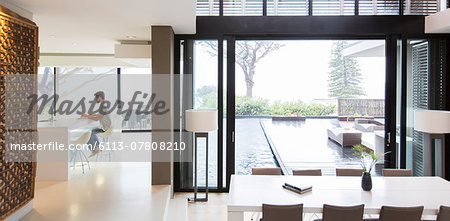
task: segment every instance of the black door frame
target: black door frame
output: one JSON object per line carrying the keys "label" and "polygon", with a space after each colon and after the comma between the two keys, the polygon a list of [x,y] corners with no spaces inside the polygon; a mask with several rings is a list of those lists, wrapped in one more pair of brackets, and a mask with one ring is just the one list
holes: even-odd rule
{"label": "black door frame", "polygon": [[[208,192],[227,192],[229,189],[224,187],[223,172],[223,161],[224,157],[223,144],[223,119],[224,113],[223,109],[224,105],[223,99],[224,91],[224,46],[223,42],[228,39],[221,37],[212,37],[200,38],[196,36],[191,36],[179,35],[175,37],[174,41],[175,47],[175,65],[174,69],[176,74],[181,73],[181,69],[179,61],[183,55],[180,54],[180,45],[182,41],[187,42],[194,44],[195,41],[208,40],[214,40],[218,42],[218,71],[217,69],[218,77],[217,75],[218,83],[218,119],[217,142],[217,187],[209,188]],[[181,177],[182,173],[180,168],[182,164],[186,165],[186,163],[174,162],[174,190],[178,192],[192,192],[194,188],[187,188],[181,187]],[[198,187],[200,191],[204,190],[204,187]],[[186,60],[186,58],[182,60]]]}
{"label": "black door frame", "polygon": [[227,71],[228,76],[227,87],[229,91],[227,93],[227,125],[227,155],[227,188],[231,179],[231,175],[235,173],[235,142],[234,138],[235,134],[235,63],[235,41],[244,40],[385,40],[386,61],[385,78],[386,82],[385,91],[385,122],[389,122],[389,124],[385,123],[385,147],[385,168],[396,168],[397,163],[395,155],[397,154],[395,137],[396,133],[396,106],[397,102],[396,98],[397,78],[397,40],[402,38],[400,35],[383,35],[345,36],[341,35],[317,36],[272,36],[240,35],[236,35],[229,38],[234,39],[228,45],[228,53],[233,49],[232,54],[228,54],[228,66]]}
{"label": "black door frame", "polygon": [[[406,40],[412,38],[431,38],[444,36],[448,37],[448,35],[442,35],[408,34],[404,35],[396,34],[360,35],[297,35],[275,34],[262,35],[260,34],[226,34],[213,37],[210,34],[203,38],[198,35],[177,35],[175,39],[176,44],[185,39],[204,40],[217,40],[220,42],[227,41],[227,60],[225,65],[223,61],[223,44],[219,44],[220,50],[218,65],[219,71],[218,82],[219,94],[219,130],[223,130],[223,122],[221,117],[224,117],[223,108],[223,80],[226,79],[227,83],[226,100],[227,104],[226,127],[226,131],[219,131],[218,138],[218,154],[220,157],[218,160],[218,189],[212,189],[212,192],[228,192],[232,174],[235,174],[235,88],[235,42],[238,40],[378,40],[385,40],[386,63],[385,112],[385,151],[385,168],[405,168],[406,164],[406,76]],[[399,153],[397,153],[396,142],[396,120],[397,104],[400,105],[400,134],[400,144]],[[226,185],[222,182],[223,172],[223,148],[226,148]],[[401,74],[400,91],[401,95],[399,101],[397,101],[397,74]],[[399,41],[401,44],[400,56],[397,56],[397,49]],[[223,133],[226,132],[226,147],[223,146]],[[180,189],[175,188],[175,191],[193,191],[190,189]],[[223,73],[223,68],[226,64],[227,69],[227,73]],[[399,61],[401,69],[398,73],[397,66]]]}

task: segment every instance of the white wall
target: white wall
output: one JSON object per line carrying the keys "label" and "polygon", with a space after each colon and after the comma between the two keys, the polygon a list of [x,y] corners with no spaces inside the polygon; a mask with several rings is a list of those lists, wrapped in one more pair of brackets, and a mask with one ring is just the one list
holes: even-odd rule
{"label": "white wall", "polygon": [[14,4],[8,1],[4,0],[0,0],[0,5],[1,5],[13,11],[21,16],[26,18],[30,20],[33,20],[33,13]]}

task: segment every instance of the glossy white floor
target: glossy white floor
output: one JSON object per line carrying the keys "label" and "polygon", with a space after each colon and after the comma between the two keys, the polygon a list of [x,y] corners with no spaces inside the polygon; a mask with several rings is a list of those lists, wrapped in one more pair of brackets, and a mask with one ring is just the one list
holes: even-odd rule
{"label": "glossy white floor", "polygon": [[[212,221],[210,220],[219,221],[227,221],[227,203],[228,193],[209,193],[209,198],[208,202],[204,202],[188,203],[188,220],[191,221]],[[174,198],[185,198],[190,197],[194,194],[190,193],[176,193]]]}
{"label": "glossy white floor", "polygon": [[69,181],[61,182],[37,182],[34,204],[34,210],[21,220],[27,221],[56,220],[60,221],[67,220],[140,220],[161,220],[164,216],[164,212],[168,204],[169,190],[169,186],[151,186],[150,167],[150,163],[96,163],[84,174],[80,174]]}

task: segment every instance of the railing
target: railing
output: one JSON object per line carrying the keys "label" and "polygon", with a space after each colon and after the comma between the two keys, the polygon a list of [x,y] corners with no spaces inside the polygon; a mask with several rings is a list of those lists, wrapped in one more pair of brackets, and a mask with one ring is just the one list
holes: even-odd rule
{"label": "railing", "polygon": [[197,0],[197,16],[217,16],[221,15],[226,16],[287,16],[298,15],[302,16],[315,15],[427,15],[439,12],[443,3],[447,6],[446,0]]}

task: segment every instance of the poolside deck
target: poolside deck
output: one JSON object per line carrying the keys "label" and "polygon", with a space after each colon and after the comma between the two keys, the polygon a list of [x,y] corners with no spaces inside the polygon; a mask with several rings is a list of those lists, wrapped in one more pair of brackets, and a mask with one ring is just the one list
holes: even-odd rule
{"label": "poolside deck", "polygon": [[[236,124],[237,135],[239,135],[239,125],[244,125],[249,129],[241,131],[251,131],[255,134],[263,133],[271,140],[272,146],[268,144],[270,148],[275,148],[278,155],[277,159],[285,168],[290,175],[294,169],[304,169],[313,168],[322,169],[323,175],[335,175],[335,168],[360,168],[358,157],[354,155],[351,147],[342,147],[327,137],[327,128],[339,127],[337,119],[308,119],[305,121],[273,121],[269,119],[236,119],[237,125]],[[237,136],[236,145],[236,153],[239,154],[239,150],[245,149],[239,146],[239,139],[245,139],[245,143],[250,144],[254,141],[260,146],[261,136],[247,136],[240,138],[242,136]],[[363,133],[363,140],[371,140],[372,133]],[[380,175],[379,168],[377,168],[374,175]],[[241,156],[239,160],[245,160]],[[238,172],[242,174],[249,170],[245,170],[245,172]],[[263,124],[258,127],[257,123]]]}

